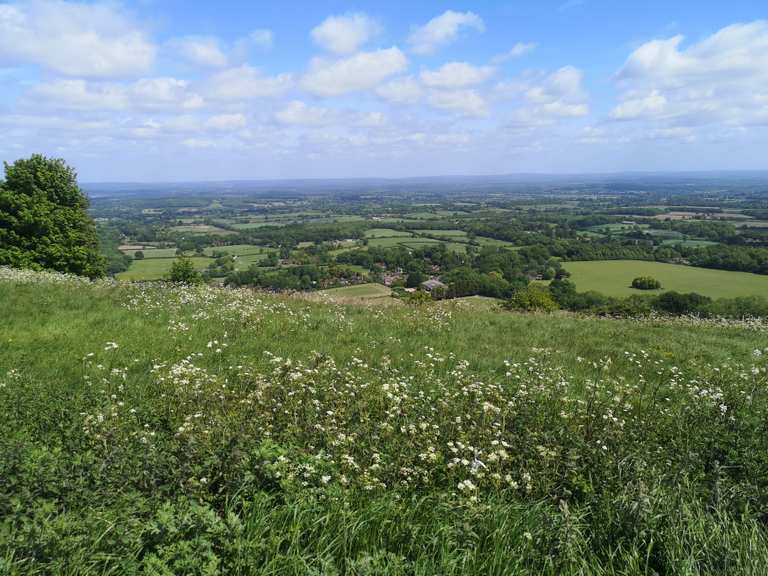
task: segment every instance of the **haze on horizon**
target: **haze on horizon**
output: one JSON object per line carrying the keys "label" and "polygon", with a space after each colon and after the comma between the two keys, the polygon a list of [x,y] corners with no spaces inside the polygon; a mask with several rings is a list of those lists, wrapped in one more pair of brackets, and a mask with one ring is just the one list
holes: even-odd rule
{"label": "haze on horizon", "polygon": [[37,152],[68,159],[84,181],[127,182],[474,175],[530,173],[564,174],[768,169],[768,24],[764,2],[743,0],[669,4],[656,0],[631,5],[600,0],[561,0],[532,3],[479,1],[475,2],[296,2],[267,10],[246,2],[227,2],[225,10],[211,3],[164,0],[131,3],[15,0],[0,3],[0,160],[10,161]]}

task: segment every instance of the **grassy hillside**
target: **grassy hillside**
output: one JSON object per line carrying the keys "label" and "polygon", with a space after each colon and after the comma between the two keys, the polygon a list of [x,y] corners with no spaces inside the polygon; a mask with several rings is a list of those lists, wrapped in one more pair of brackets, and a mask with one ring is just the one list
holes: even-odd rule
{"label": "grassy hillside", "polygon": [[342,306],[226,289],[100,284],[0,268],[0,573],[19,574],[661,574],[763,574],[768,561],[768,471],[767,326],[758,324],[704,322],[691,319],[620,321],[564,316],[513,315],[457,303],[420,307]]}

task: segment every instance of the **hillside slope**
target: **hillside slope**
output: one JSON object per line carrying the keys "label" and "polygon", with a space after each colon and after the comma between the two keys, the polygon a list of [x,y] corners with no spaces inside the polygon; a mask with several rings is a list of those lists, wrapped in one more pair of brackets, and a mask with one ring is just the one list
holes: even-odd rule
{"label": "hillside slope", "polygon": [[519,315],[450,305],[381,308],[324,304],[242,290],[90,283],[63,276],[0,270],[0,572],[24,574],[148,573],[157,574],[761,574],[768,561],[768,411],[766,363],[768,332],[765,325],[677,320],[624,321],[566,316]]}

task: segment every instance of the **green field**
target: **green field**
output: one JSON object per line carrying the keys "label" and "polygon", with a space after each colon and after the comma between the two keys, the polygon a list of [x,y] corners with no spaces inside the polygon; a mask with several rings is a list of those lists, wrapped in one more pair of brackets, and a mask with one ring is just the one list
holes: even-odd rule
{"label": "green field", "polygon": [[[176,254],[176,248],[147,248],[139,251],[143,252],[145,259],[160,258],[175,258]],[[133,258],[138,250],[121,250],[126,254],[127,254]]]}
{"label": "green field", "polygon": [[214,246],[205,248],[204,253],[208,256],[212,256],[214,252],[225,252],[231,255],[239,255],[237,256],[265,253],[276,250],[274,248],[245,244],[236,244],[238,245]]}
{"label": "green field", "polygon": [[680,292],[694,292],[714,298],[728,298],[768,294],[768,276],[748,273],[709,269],[655,262],[624,260],[611,260],[607,261],[571,262],[563,263],[564,268],[572,274],[571,279],[579,291],[596,291],[606,295],[619,297],[645,293],[629,287],[633,279],[640,276],[650,276],[660,281],[664,290],[672,290]]}
{"label": "green field", "polygon": [[173,232],[193,234],[215,234],[224,235],[233,234],[233,232],[212,225],[202,224],[191,224],[176,226],[170,228]]}
{"label": "green field", "polygon": [[[158,280],[166,278],[169,274],[175,258],[150,258],[142,260],[134,260],[127,271],[117,274],[117,279],[123,281],[141,281]],[[207,257],[189,257],[196,269],[203,270],[214,260]]]}
{"label": "green field", "polygon": [[370,239],[371,238],[381,238],[404,237],[411,237],[414,235],[410,232],[386,228],[372,228],[365,231],[365,237]]}
{"label": "green field", "polygon": [[450,238],[466,238],[468,232],[461,230],[415,230],[416,233],[434,236]]}
{"label": "green field", "polygon": [[320,292],[333,297],[340,298],[372,299],[386,297],[391,296],[391,289],[381,284],[372,283],[329,289]]}

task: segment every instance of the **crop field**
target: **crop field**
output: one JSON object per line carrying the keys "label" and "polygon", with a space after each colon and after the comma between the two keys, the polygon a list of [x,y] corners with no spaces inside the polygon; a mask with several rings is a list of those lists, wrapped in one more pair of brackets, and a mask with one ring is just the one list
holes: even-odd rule
{"label": "crop field", "polygon": [[0,568],[7,574],[341,574],[379,576],[535,576],[691,574],[763,576],[768,560],[766,527],[768,382],[767,324],[679,319],[617,320],[485,311],[481,300],[388,307],[309,302],[303,297],[216,288],[89,283],[79,279],[0,269],[0,390]]}
{"label": "crop field", "polygon": [[320,292],[329,296],[343,298],[373,299],[391,296],[391,289],[381,284],[372,283],[336,288],[329,289]]}
{"label": "crop field", "polygon": [[139,251],[143,252],[145,259],[162,258],[176,258],[176,248],[153,248],[149,247],[142,249],[121,249],[122,252],[132,257],[135,257],[135,253]]}
{"label": "crop field", "polygon": [[424,234],[432,236],[444,237],[449,238],[467,238],[467,232],[462,230],[417,230],[416,232],[420,234]]}
{"label": "crop field", "polygon": [[202,234],[218,234],[225,235],[232,234],[232,232],[212,225],[202,224],[190,224],[188,225],[175,226],[170,229],[179,233]]}
{"label": "crop field", "polygon": [[[131,264],[128,270],[117,275],[117,280],[130,281],[140,281],[159,280],[164,278],[169,274],[175,258],[146,258],[142,260],[134,260]],[[196,269],[201,270],[205,269],[214,260],[206,257],[189,257]]]}
{"label": "crop field", "polygon": [[238,245],[214,246],[205,248],[204,253],[208,256],[212,256],[214,252],[225,252],[231,255],[235,255],[239,256],[244,255],[266,253],[275,249],[266,247],[247,244],[236,244]]}
{"label": "crop field", "polygon": [[748,273],[699,268],[689,266],[645,261],[621,260],[607,260],[609,261],[566,262],[562,264],[572,275],[571,279],[579,291],[597,291],[610,296],[625,296],[645,293],[629,287],[633,279],[640,276],[650,276],[660,281],[664,290],[672,290],[680,292],[694,292],[714,298],[728,298],[768,294],[768,276]]}
{"label": "crop field", "polygon": [[365,231],[365,237],[370,239],[371,238],[381,238],[404,237],[411,237],[414,235],[410,232],[386,228],[372,228]]}

